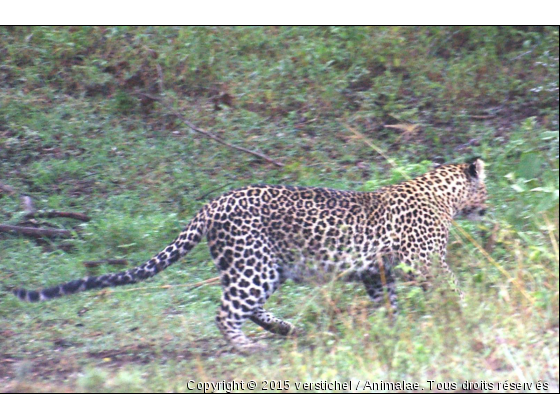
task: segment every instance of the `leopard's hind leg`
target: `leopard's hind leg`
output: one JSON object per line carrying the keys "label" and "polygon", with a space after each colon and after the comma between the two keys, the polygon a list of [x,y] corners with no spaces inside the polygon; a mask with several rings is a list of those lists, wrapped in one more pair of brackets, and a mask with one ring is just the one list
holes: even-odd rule
{"label": "leopard's hind leg", "polygon": [[224,337],[238,350],[246,353],[260,350],[266,347],[262,344],[254,342],[248,339],[241,329],[245,321],[249,319],[269,331],[285,335],[295,332],[295,327],[286,321],[282,321],[263,309],[265,302],[278,288],[281,282],[281,272],[273,251],[264,238],[256,238],[253,234],[251,246],[247,246],[247,241],[243,242],[243,255],[235,255],[235,247],[223,249],[220,253],[213,252],[216,263],[221,272],[221,279],[223,290],[221,304],[216,319],[217,324]]}

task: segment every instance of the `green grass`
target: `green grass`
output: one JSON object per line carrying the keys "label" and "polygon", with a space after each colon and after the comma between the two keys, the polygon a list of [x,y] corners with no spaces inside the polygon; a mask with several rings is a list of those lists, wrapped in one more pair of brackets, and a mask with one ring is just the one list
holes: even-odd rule
{"label": "green grass", "polygon": [[[297,382],[417,381],[426,392],[430,383],[485,381],[492,384],[516,382],[546,383],[550,392],[559,390],[558,172],[558,27],[316,28],[89,28],[0,28],[0,181],[31,197],[37,209],[85,212],[92,218],[89,223],[66,219],[48,219],[57,228],[76,229],[72,239],[41,241],[0,233],[0,282],[5,286],[43,287],[86,275],[85,261],[107,258],[125,258],[134,264],[143,262],[165,246],[206,201],[232,188],[257,183],[308,185],[367,191],[429,171],[433,163],[461,162],[478,155],[487,162],[490,213],[482,223],[458,222],[468,237],[456,229],[451,236],[448,259],[467,296],[463,304],[444,283],[425,293],[409,284],[398,284],[402,313],[392,323],[384,310],[374,312],[360,284],[287,284],[266,303],[272,312],[305,328],[305,337],[283,340],[247,323],[246,334],[269,344],[268,352],[244,357],[231,352],[213,322],[220,298],[220,287],[210,285],[191,290],[189,285],[217,275],[204,243],[149,283],[102,293],[89,292],[35,305],[19,302],[6,290],[0,291],[0,390],[7,391],[62,392],[190,391],[189,381],[260,381],[288,381],[293,392]],[[139,93],[162,96],[188,120],[236,145],[263,152],[286,165],[280,169],[250,155],[231,150],[190,131],[158,102],[143,102]],[[16,224],[23,219],[19,196],[0,192],[0,224]],[[348,129],[357,130],[392,160],[388,161]],[[487,259],[469,238],[487,250]],[[107,265],[91,272],[100,273],[112,268]]]}

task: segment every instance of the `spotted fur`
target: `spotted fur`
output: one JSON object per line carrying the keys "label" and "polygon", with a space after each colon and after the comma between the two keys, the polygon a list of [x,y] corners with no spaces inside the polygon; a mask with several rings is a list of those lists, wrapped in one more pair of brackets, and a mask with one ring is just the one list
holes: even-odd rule
{"label": "spotted fur", "polygon": [[445,261],[449,230],[452,219],[459,215],[477,219],[484,214],[486,197],[484,162],[478,159],[471,163],[443,165],[415,179],[371,192],[342,191],[320,188],[256,185],[228,192],[205,205],[174,241],[149,261],[128,271],[77,280],[37,291],[18,289],[14,292],[20,299],[32,302],[49,299],[85,290],[131,284],[152,277],[185,255],[206,235],[213,260],[220,271],[223,294],[216,321],[223,335],[240,351],[250,351],[263,347],[251,341],[240,331],[243,324],[248,318],[267,330],[284,335],[297,333],[293,325],[277,318],[263,308],[266,301],[287,278],[297,279],[315,273],[335,272],[350,279],[362,281],[370,298],[378,303],[386,292],[392,306],[396,309],[395,281],[391,268],[401,262],[416,269],[423,276],[429,275],[435,260],[444,274],[451,275]]}

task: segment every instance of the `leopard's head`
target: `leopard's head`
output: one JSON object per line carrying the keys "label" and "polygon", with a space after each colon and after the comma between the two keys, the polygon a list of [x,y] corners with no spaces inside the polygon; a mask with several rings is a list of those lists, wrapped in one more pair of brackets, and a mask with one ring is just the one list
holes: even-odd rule
{"label": "leopard's head", "polygon": [[486,201],[488,197],[485,181],[486,176],[484,167],[485,165],[483,161],[477,158],[471,163],[465,165],[465,172],[468,184],[467,187],[467,197],[463,200],[459,209],[459,215],[463,216],[470,220],[480,220],[485,215],[487,208]]}

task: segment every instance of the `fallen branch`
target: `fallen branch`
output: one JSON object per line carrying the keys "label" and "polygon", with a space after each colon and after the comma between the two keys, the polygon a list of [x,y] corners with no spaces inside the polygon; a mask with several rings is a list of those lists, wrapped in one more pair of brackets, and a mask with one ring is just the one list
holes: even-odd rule
{"label": "fallen branch", "polygon": [[474,119],[478,119],[483,120],[488,119],[492,119],[497,117],[497,115],[471,115],[471,118]]}
{"label": "fallen branch", "polygon": [[204,135],[210,138],[223,145],[239,151],[254,155],[275,165],[279,167],[284,167],[285,165],[259,152],[247,149],[243,147],[234,145],[226,142],[217,136],[211,133],[201,129],[197,127],[189,121],[181,117],[177,112],[173,111],[173,114],[178,118],[186,125],[194,131]]}
{"label": "fallen branch", "polygon": [[[34,217],[51,218],[60,217],[67,218],[71,218],[87,222],[91,220],[91,218],[85,214],[81,213],[61,211],[37,211],[35,207],[32,199],[30,196],[23,194],[19,194],[21,202],[21,205],[25,213],[24,217],[27,219],[30,219]],[[4,184],[0,182],[0,190],[8,193],[9,194],[16,194],[16,190],[12,187],[8,185]]]}
{"label": "fallen branch", "polygon": [[199,128],[189,121],[185,119],[176,111],[164,103],[162,99],[158,97],[144,93],[138,93],[138,94],[145,97],[162,103],[164,107],[192,130],[207,137],[212,139],[217,142],[227,147],[246,153],[256,156],[262,159],[279,167],[284,167],[285,165],[261,153],[228,143],[216,135],[214,134]]}
{"label": "fallen branch", "polygon": [[18,226],[0,224],[0,232],[16,233],[32,237],[59,237],[68,238],[72,236],[72,232],[68,230],[64,229],[38,228]]}
{"label": "fallen branch", "polygon": [[87,222],[91,220],[91,218],[85,214],[81,213],[72,212],[56,211],[37,211],[31,212],[26,214],[25,217],[28,218],[36,217],[49,218],[61,217],[64,218],[71,218]]}

